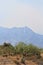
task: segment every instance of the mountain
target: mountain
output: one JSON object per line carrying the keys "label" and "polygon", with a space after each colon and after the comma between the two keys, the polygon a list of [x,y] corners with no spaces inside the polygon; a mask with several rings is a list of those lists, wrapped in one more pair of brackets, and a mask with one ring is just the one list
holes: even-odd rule
{"label": "mountain", "polygon": [[28,27],[24,27],[16,28],[17,27],[11,28],[6,28],[0,27],[0,44],[7,41],[8,42],[12,43],[13,44],[14,44],[21,41],[27,43],[27,44],[30,43],[34,43],[32,44],[36,45],[40,47],[43,47],[43,35],[38,34],[34,32],[29,28]]}

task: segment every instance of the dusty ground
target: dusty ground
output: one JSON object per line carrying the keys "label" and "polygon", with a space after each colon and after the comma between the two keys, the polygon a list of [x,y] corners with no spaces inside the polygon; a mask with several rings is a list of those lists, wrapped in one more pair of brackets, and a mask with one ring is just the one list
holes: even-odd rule
{"label": "dusty ground", "polygon": [[[25,64],[21,63],[21,56],[17,55],[18,56],[15,56],[3,57],[0,56],[0,65],[38,65],[34,62],[33,62],[30,60],[26,61],[28,60],[25,60]],[[19,63],[20,64],[17,63],[18,61]],[[15,61],[16,61],[16,62],[15,63]]]}
{"label": "dusty ground", "polygon": [[43,57],[43,53],[41,53],[42,58]]}
{"label": "dusty ground", "polygon": [[[31,61],[33,60],[25,60],[25,64],[21,63],[22,55],[15,55],[17,56],[12,56],[4,57],[0,56],[0,65],[43,65],[43,61],[42,60],[41,64],[36,64],[38,63]],[[41,55],[43,59],[43,52]],[[39,60],[39,62],[40,62],[40,61]]]}

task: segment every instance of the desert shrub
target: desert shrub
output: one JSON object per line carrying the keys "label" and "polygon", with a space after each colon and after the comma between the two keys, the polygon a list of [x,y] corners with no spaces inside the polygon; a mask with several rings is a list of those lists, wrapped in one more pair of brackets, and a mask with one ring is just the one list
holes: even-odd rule
{"label": "desert shrub", "polygon": [[18,44],[17,44],[15,48],[16,52],[17,53],[22,54],[24,56],[29,56],[29,57],[34,55],[35,56],[38,58],[40,58],[40,53],[41,55],[40,49],[38,47],[31,44],[27,45],[25,43],[21,42]]}
{"label": "desert shrub", "polygon": [[33,55],[37,57],[38,58],[40,58],[40,53],[41,55],[40,49],[38,47],[31,44],[27,47],[29,47],[29,53],[27,54],[32,55]]}
{"label": "desert shrub", "polygon": [[23,57],[22,56],[21,63],[25,64],[25,58]]}
{"label": "desert shrub", "polygon": [[15,62],[14,60],[15,64],[20,65],[20,63],[19,62],[15,60]]}
{"label": "desert shrub", "polygon": [[38,47],[31,44],[28,45],[23,42],[19,42],[16,46],[14,46],[9,43],[5,43],[2,45],[0,45],[0,55],[6,54],[9,55],[14,56],[12,55],[20,54],[26,57],[36,56],[38,58],[42,57],[40,55],[41,53],[39,48]]}
{"label": "desert shrub", "polygon": [[43,48],[40,48],[41,53],[43,53]]}
{"label": "desert shrub", "polygon": [[16,53],[19,54],[23,54],[24,48],[24,47],[27,45],[22,42],[19,42],[15,47]]}
{"label": "desert shrub", "polygon": [[5,43],[1,46],[3,47],[0,47],[1,51],[0,54],[3,55],[14,55],[15,51],[14,47],[9,43]]}
{"label": "desert shrub", "polygon": [[3,46],[5,47],[10,46],[12,45],[9,43],[4,42]]}

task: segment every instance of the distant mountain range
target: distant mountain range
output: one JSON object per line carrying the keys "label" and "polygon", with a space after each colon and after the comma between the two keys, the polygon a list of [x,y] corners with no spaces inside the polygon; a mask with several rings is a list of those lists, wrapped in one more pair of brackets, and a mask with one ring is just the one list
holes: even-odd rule
{"label": "distant mountain range", "polygon": [[16,28],[17,27],[12,28],[8,29],[10,28],[6,28],[0,27],[0,44],[7,41],[8,42],[12,43],[14,45],[16,43],[21,41],[27,43],[27,44],[32,43],[35,45],[40,46],[38,47],[43,47],[43,35],[38,34],[34,32],[29,28],[28,27],[24,27]]}

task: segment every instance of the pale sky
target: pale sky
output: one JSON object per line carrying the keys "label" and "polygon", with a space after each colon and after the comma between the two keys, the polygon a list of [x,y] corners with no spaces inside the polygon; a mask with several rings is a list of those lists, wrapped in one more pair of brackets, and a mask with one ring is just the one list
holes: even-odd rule
{"label": "pale sky", "polygon": [[34,31],[40,34],[43,34],[43,0],[0,0],[0,26],[5,27],[9,27],[7,28],[14,27],[22,27],[26,26],[30,28]]}

